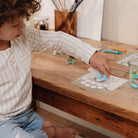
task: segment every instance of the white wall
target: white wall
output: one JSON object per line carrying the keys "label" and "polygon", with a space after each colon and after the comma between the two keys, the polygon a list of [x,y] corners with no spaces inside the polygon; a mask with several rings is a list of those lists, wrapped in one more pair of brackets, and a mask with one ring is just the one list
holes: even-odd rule
{"label": "white wall", "polygon": [[[129,44],[134,45],[138,45],[138,0],[105,0],[104,5],[103,26],[102,24],[102,38],[105,39],[120,42]],[[52,0],[42,0],[42,8],[40,12],[38,13],[41,15],[49,16],[50,18],[49,22],[50,26],[50,28],[54,28],[54,10],[55,8],[51,1]]]}
{"label": "white wall", "polygon": [[104,10],[103,23],[102,38],[104,39],[111,40],[119,42],[121,42],[134,45],[138,45],[138,0],[105,0]]}
{"label": "white wall", "polygon": [[40,11],[37,12],[33,15],[36,16],[41,17],[39,16],[45,17],[49,17],[49,28],[53,28],[52,29],[54,28],[54,10],[55,8],[52,2],[50,1],[52,0],[42,0],[41,3],[41,7]]}
{"label": "white wall", "polygon": [[[77,9],[77,36],[80,37],[91,39],[93,39],[99,41],[101,40],[102,23],[103,11],[104,0],[84,0],[79,6]],[[74,2],[74,0],[65,0],[66,2],[66,8],[69,9],[70,9],[70,8]]]}

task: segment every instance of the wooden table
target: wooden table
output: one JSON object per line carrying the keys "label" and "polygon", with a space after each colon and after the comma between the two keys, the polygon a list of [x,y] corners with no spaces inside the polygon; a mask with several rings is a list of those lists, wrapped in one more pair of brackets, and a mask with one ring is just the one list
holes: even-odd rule
{"label": "wooden table", "polygon": [[[67,57],[63,56],[54,56],[46,52],[42,53],[33,53],[32,58],[32,65],[33,85],[34,83],[33,91],[33,95],[35,99],[50,105],[85,120],[95,124],[99,126],[117,133],[123,136],[130,138],[138,138],[138,90],[133,89],[129,86],[128,82],[112,92],[106,95],[98,93],[88,89],[72,84],[71,82],[81,76],[88,73],[87,69],[91,66],[77,60],[77,65],[68,65],[64,63]],[[120,65],[114,62],[115,61],[123,57],[127,53],[120,55],[110,54],[108,53],[110,60],[109,64],[111,65],[111,74],[117,76],[124,78],[128,78],[128,67],[126,66]],[[133,46],[114,42],[101,40],[101,42],[91,40],[83,39],[82,40],[87,42],[96,47],[109,48],[109,46],[113,46],[125,48],[128,52],[138,52],[136,46]],[[103,54],[107,54],[100,51]]]}

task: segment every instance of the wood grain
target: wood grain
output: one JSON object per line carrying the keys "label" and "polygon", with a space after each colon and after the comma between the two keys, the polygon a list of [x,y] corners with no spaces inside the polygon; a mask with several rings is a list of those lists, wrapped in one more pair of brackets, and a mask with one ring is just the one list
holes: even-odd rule
{"label": "wood grain", "polygon": [[70,12],[66,11],[59,11],[55,10],[55,31],[62,31],[66,33],[70,34],[74,36],[76,36],[77,30],[77,12],[76,12],[72,14]]}

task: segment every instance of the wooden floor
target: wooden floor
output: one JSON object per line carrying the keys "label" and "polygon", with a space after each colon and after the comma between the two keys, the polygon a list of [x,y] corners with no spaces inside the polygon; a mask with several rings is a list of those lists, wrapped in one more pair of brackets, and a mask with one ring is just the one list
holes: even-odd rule
{"label": "wooden floor", "polygon": [[79,132],[78,136],[75,137],[77,138],[110,138],[102,134],[92,130],[83,126],[77,124],[62,117],[56,115],[52,113],[42,109],[38,108],[37,108],[36,112],[43,118],[46,120],[49,120],[62,126],[65,126],[74,128],[78,130]]}

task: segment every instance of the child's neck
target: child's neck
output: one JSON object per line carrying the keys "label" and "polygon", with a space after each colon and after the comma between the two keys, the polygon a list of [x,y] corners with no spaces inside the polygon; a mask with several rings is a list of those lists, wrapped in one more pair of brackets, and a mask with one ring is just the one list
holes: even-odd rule
{"label": "child's neck", "polygon": [[9,48],[10,48],[10,41],[4,41],[0,40],[0,51],[5,50]]}

